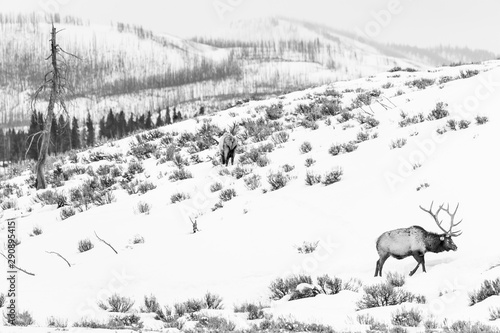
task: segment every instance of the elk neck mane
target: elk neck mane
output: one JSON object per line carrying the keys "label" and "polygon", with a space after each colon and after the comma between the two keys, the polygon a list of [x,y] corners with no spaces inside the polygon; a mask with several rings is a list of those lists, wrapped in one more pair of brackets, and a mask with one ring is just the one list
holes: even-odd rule
{"label": "elk neck mane", "polygon": [[439,234],[432,232],[427,232],[427,233],[424,240],[427,251],[437,253],[441,252],[446,251],[442,239],[440,238],[446,236],[443,234]]}

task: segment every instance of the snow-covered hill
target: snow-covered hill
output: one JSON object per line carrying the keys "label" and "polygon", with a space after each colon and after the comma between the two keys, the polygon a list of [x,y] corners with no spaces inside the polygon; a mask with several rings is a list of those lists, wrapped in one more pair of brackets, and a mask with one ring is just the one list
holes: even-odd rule
{"label": "snow-covered hill", "polygon": [[[217,110],[225,107],[228,102],[243,98],[259,98],[342,80],[364,77],[397,67],[422,69],[435,66],[435,56],[442,60],[439,64],[461,61],[468,62],[478,60],[472,57],[460,58],[458,50],[421,50],[417,48],[402,51],[399,47],[375,44],[326,27],[282,18],[240,21],[234,22],[230,28],[189,39],[185,39],[127,24],[97,25],[84,22],[80,19],[69,17],[56,21],[59,43],[63,50],[78,56],[82,60],[77,60],[66,54],[68,83],[73,93],[67,97],[72,114],[83,120],[89,110],[97,120],[111,109],[137,114],[183,104],[183,114],[193,115],[202,107]],[[0,14],[0,30],[2,37],[0,44],[0,118],[3,126],[17,127],[27,125],[31,116],[30,97],[42,82],[49,65],[45,60],[49,45],[50,25],[37,15],[13,16]],[[44,109],[45,105],[41,102],[37,108]]]}
{"label": "snow-covered hill", "polygon": [[[492,61],[476,65],[437,68],[419,72],[391,72],[287,94],[273,99],[246,103],[235,108],[170,125],[140,137],[131,137],[54,161],[51,182],[60,186],[37,192],[29,186],[30,172],[3,183],[3,209],[0,227],[5,238],[8,220],[17,216],[17,265],[35,276],[18,273],[17,299],[20,309],[29,311],[37,322],[29,329],[1,326],[1,332],[47,332],[47,317],[67,319],[69,327],[83,318],[106,321],[110,314],[96,305],[114,293],[135,299],[134,312],[142,308],[144,296],[154,295],[162,306],[199,298],[209,292],[222,296],[225,310],[203,310],[201,315],[179,319],[221,316],[235,323],[240,330],[262,321],[250,321],[232,308],[245,302],[262,303],[267,317],[328,325],[343,331],[364,331],[370,327],[357,318],[364,314],[392,327],[391,316],[400,309],[418,309],[424,320],[411,332],[424,332],[424,321],[436,322],[439,329],[460,319],[499,326],[499,321],[488,322],[490,308],[500,307],[500,296],[494,296],[469,307],[469,293],[479,288],[484,279],[496,279],[500,273],[500,250],[497,246],[496,202],[500,179],[496,145],[500,138],[500,61]],[[426,255],[427,273],[420,271],[407,279],[403,289],[426,297],[425,304],[408,303],[357,311],[357,302],[364,296],[364,288],[291,301],[270,299],[270,282],[298,273],[316,278],[325,274],[368,287],[384,281],[388,271],[406,275],[416,264],[411,257],[398,261],[390,258],[384,266],[384,278],[373,278],[377,258],[374,241],[384,231],[418,224],[430,231],[439,231],[433,220],[418,208],[432,203],[460,204],[456,219],[463,219],[463,235],[454,239],[459,251]],[[236,123],[240,145],[234,166],[223,167],[218,162],[217,147],[202,135],[214,135]],[[85,209],[78,191],[88,179],[94,179],[90,195],[99,195]],[[146,328],[158,331],[165,325],[151,315],[140,314]],[[46,204],[49,191],[65,196],[68,206],[57,208],[57,204]],[[279,173],[288,181],[285,187],[273,190],[268,177]],[[341,180],[325,186],[325,175],[341,169]],[[305,243],[318,244],[315,252],[304,254],[296,249]],[[349,143],[352,151],[334,155],[333,145]],[[88,238],[95,247],[83,253],[78,250],[79,242]],[[307,174],[322,176],[322,182],[309,186],[305,182]],[[173,194],[186,193],[189,198],[172,204]],[[192,178],[174,181],[179,172],[192,174]],[[432,111],[446,115],[442,119],[428,118]],[[1,278],[0,290],[7,290],[7,279]],[[406,143],[392,149],[398,139],[406,139]],[[199,232],[193,234],[192,220],[197,222]],[[7,272],[6,261],[1,260],[0,271]],[[187,320],[184,329],[197,323]],[[116,253],[96,236],[112,245]],[[173,148],[179,154],[172,162]]]}

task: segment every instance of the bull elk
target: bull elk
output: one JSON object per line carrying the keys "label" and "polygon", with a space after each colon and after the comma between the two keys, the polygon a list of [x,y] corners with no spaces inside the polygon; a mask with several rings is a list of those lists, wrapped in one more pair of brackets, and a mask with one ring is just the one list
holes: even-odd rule
{"label": "bull elk", "polygon": [[[460,224],[462,220],[454,224],[454,218],[459,206],[459,203],[452,214],[449,210],[449,203],[445,209],[443,203],[434,214],[432,211],[433,201],[428,211],[420,205],[419,207],[424,211],[430,214],[433,218],[437,225],[444,233],[440,234],[429,232],[419,226],[397,229],[385,232],[377,239],[376,246],[379,257],[376,263],[376,267],[375,276],[382,276],[382,269],[385,262],[390,256],[399,260],[413,255],[418,264],[409,274],[411,276],[415,273],[420,265],[422,265],[423,272],[426,272],[424,255],[427,252],[439,253],[445,251],[456,251],[457,247],[451,238],[461,235],[462,231],[452,231],[454,227]],[[438,214],[442,211],[446,212],[450,217],[450,228],[446,231],[442,226],[442,222],[438,218]]]}

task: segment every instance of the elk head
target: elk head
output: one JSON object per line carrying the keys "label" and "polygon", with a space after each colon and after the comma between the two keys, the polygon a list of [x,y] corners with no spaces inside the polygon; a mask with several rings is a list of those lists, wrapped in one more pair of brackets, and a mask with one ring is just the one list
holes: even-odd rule
{"label": "elk head", "polygon": [[[449,203],[445,209],[443,204],[441,204],[435,213],[432,212],[433,202],[432,202],[429,210],[427,210],[421,206],[419,206],[422,210],[430,214],[433,218],[437,225],[444,233],[440,235],[439,239],[441,242],[442,249],[446,251],[450,251],[451,250],[456,251],[457,247],[453,241],[451,237],[456,237],[461,235],[463,233],[460,231],[452,231],[454,227],[460,224],[462,220],[454,224],[454,219],[457,211],[459,207],[459,203],[452,214],[449,209]],[[440,210],[446,212],[450,217],[450,226],[448,230],[442,227],[442,220],[440,221],[438,217]]]}

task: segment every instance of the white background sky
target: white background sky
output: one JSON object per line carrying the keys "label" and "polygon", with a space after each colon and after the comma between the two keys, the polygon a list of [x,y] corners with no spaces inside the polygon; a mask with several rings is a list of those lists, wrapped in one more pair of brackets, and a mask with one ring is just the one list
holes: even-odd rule
{"label": "white background sky", "polygon": [[[380,32],[373,38],[380,41],[395,42],[423,46],[429,46],[441,44],[464,46],[487,49],[500,54],[500,0],[0,0],[0,11],[41,11],[45,6],[51,9],[57,8],[61,14],[69,14],[84,17],[96,22],[106,23],[116,21],[139,24],[159,32],[164,32],[183,37],[192,35],[223,26],[232,20],[259,16],[280,15],[322,23],[348,31],[364,30],[374,24],[378,25]],[[397,13],[381,24],[376,22],[375,15],[381,11],[386,11],[391,7],[391,3],[399,4]],[[217,6],[228,9],[222,17],[218,13]]]}

